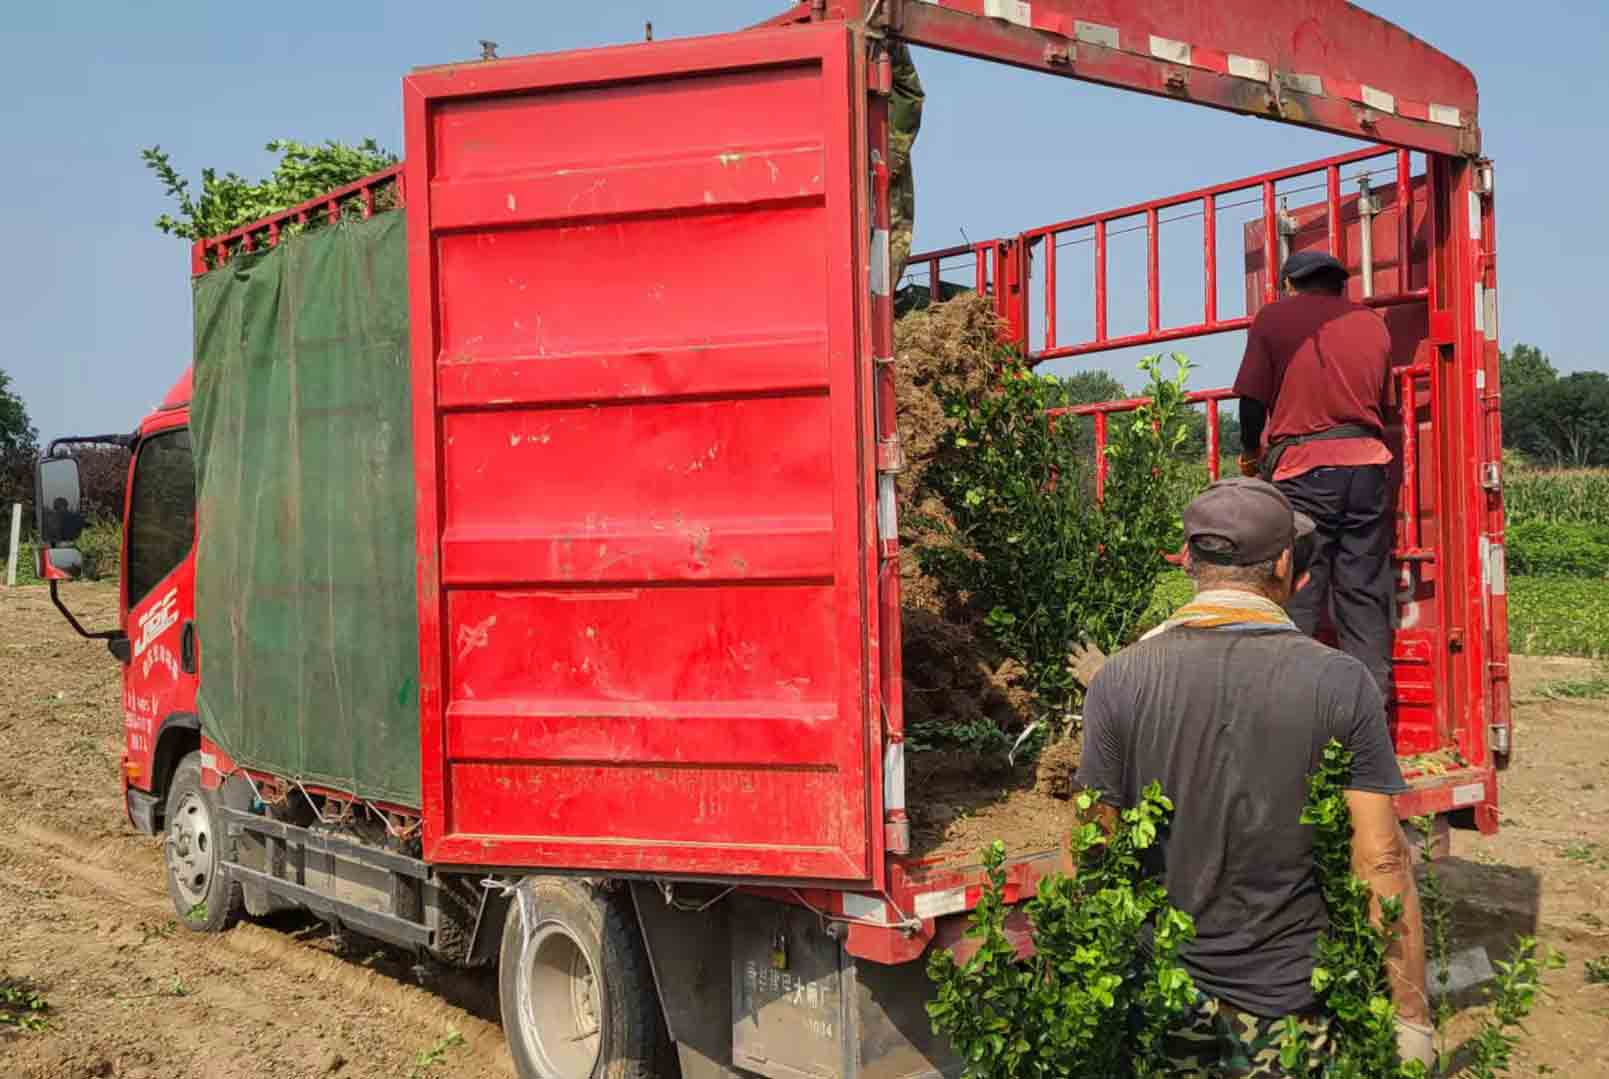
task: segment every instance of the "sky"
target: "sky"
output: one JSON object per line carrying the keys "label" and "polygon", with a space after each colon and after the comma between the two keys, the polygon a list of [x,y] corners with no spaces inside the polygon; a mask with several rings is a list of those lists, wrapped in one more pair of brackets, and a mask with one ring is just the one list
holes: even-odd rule
{"label": "sky", "polygon": [[[660,38],[736,30],[782,9],[785,0],[612,0],[584,5],[544,0],[349,5],[285,0],[273,4],[97,2],[24,5],[8,13],[0,88],[8,151],[0,171],[0,230],[10,255],[0,262],[0,369],[11,375],[42,436],[131,429],[186,367],[191,335],[187,246],[151,225],[170,205],[139,159],[139,148],[159,143],[192,178],[204,165],[257,177],[272,168],[262,143],[275,136],[355,141],[369,135],[402,153],[400,79],[412,66],[472,58],[482,37],[498,41],[503,56],[640,40],[646,21]],[[918,249],[978,240],[1341,152],[1358,145],[1317,133],[950,56],[923,52],[918,58],[929,100],[915,154]],[[1601,0],[1534,0],[1499,17],[1468,0],[1365,0],[1365,5],[1471,67],[1480,83],[1486,152],[1496,161],[1501,341],[1540,345],[1562,370],[1609,369],[1603,314],[1609,215],[1603,135],[1609,103],[1609,22]],[[1200,364],[1192,385],[1217,386],[1232,381],[1238,334],[1183,345]],[[1170,262],[1164,268],[1164,315],[1201,286]],[[1134,355],[1109,354],[1077,363],[1104,367],[1135,385]],[[1127,318],[1144,293],[1128,287],[1115,311]]]}

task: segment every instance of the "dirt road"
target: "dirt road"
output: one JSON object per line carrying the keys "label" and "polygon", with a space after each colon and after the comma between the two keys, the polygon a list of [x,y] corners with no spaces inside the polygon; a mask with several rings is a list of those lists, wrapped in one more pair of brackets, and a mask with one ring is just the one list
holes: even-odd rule
{"label": "dirt road", "polygon": [[[334,939],[318,924],[291,918],[204,938],[178,928],[166,893],[157,841],[132,833],[123,816],[115,782],[120,739],[118,668],[99,643],[76,639],[39,588],[0,590],[0,977],[27,980],[50,1002],[45,1030],[31,1034],[0,1026],[0,1075],[22,1079],[211,1079],[340,1077],[511,1077],[497,1022],[494,991],[487,977],[414,971],[398,953]],[[1515,931],[1533,931],[1569,955],[1570,966],[1549,980],[1556,997],[1539,1009],[1515,1075],[1608,1076],[1609,986],[1585,983],[1583,960],[1609,955],[1609,717],[1602,702],[1532,701],[1518,707],[1518,755],[1504,779],[1505,830],[1493,840],[1458,832],[1443,870],[1459,906],[1458,946],[1489,944],[1496,958]],[[1588,663],[1517,659],[1517,699],[1535,698],[1542,685],[1592,672]],[[116,590],[79,584],[68,589],[72,604],[90,626],[112,623]],[[1473,1029],[1475,1014],[1465,1011],[1452,1028],[1455,1044]]]}
{"label": "dirt road", "polygon": [[[495,987],[484,977],[429,974],[421,982],[406,959],[356,940],[344,946],[319,925],[295,917],[207,938],[179,929],[165,888],[158,842],[134,833],[123,817],[115,778],[121,733],[118,668],[101,643],[76,639],[39,587],[0,592],[0,935],[0,976],[29,980],[50,1004],[47,1029],[28,1035],[0,1029],[0,1074],[12,1079],[203,1079],[455,1076],[506,1079],[513,1074],[496,1020]],[[74,609],[88,626],[111,625],[116,605],[116,589],[79,584],[67,589]]]}

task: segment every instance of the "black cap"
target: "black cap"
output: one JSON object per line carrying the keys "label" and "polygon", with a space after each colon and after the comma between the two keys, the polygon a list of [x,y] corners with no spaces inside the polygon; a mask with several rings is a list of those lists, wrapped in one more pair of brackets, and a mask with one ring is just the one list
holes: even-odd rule
{"label": "black cap", "polygon": [[1234,477],[1216,481],[1186,507],[1183,514],[1184,534],[1193,558],[1218,564],[1247,565],[1274,560],[1287,549],[1293,549],[1297,577],[1304,573],[1311,558],[1314,524],[1308,516],[1294,511],[1286,496],[1274,485],[1256,478]]}
{"label": "black cap", "polygon": [[1301,251],[1289,256],[1282,269],[1282,275],[1286,280],[1299,281],[1323,273],[1335,275],[1345,278],[1351,276],[1343,263],[1328,253],[1317,251]]}

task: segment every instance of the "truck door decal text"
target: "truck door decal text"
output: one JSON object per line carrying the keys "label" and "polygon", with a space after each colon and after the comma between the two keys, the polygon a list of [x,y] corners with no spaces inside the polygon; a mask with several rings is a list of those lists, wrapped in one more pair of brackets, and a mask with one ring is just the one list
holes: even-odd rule
{"label": "truck door decal text", "polygon": [[175,585],[139,619],[140,634],[134,645],[134,656],[139,657],[154,640],[178,622],[178,613],[176,608],[177,588]]}

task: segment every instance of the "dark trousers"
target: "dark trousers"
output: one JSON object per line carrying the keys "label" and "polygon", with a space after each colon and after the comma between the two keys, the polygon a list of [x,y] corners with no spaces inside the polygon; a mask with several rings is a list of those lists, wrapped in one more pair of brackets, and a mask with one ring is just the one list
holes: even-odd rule
{"label": "dark trousers", "polygon": [[1311,637],[1328,609],[1340,649],[1365,664],[1389,702],[1391,695],[1392,607],[1394,596],[1391,555],[1394,544],[1394,506],[1386,466],[1320,468],[1277,483],[1296,509],[1314,519],[1317,535],[1309,582],[1292,598],[1287,610],[1298,627]]}

